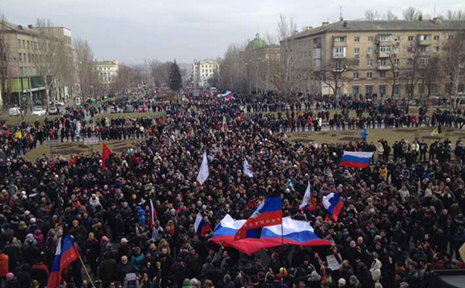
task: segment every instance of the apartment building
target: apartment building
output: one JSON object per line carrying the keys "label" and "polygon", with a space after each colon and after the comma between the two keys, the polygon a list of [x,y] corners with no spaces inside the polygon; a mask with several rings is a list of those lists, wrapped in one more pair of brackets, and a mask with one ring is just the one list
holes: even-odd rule
{"label": "apartment building", "polygon": [[191,69],[192,73],[192,78],[194,83],[194,87],[208,87],[209,85],[208,79],[214,76],[215,73],[219,73],[219,69],[220,59],[205,59],[207,60],[194,61]]}
{"label": "apartment building", "polygon": [[[3,59],[2,64],[4,71],[2,74],[2,92],[7,103],[2,103],[10,105],[18,104],[23,101],[27,101],[31,104],[40,102],[46,106],[46,102],[57,100],[63,101],[71,97],[71,84],[64,81],[58,76],[54,80],[52,75],[46,75],[49,82],[48,88],[45,82],[43,71],[50,70],[51,64],[49,63],[45,64],[47,58],[44,46],[50,47],[54,46],[62,48],[60,55],[72,55],[71,38],[71,32],[68,28],[60,27],[38,28],[31,25],[24,27],[23,26],[5,22],[0,25],[0,37],[2,44]],[[56,56],[53,61],[65,66],[66,58],[71,62],[66,66],[72,70],[72,57],[67,57],[59,58]],[[48,45],[52,41],[58,45]],[[53,68],[59,65],[53,64]],[[43,40],[45,36],[47,39]],[[49,90],[47,94],[47,87]]]}
{"label": "apartment building", "polygon": [[94,69],[97,71],[99,78],[100,83],[106,88],[109,88],[117,76],[118,74],[119,69],[118,62],[117,60],[107,60],[97,61],[98,60],[94,61]]}
{"label": "apartment building", "polygon": [[425,83],[421,79],[421,69],[426,67],[432,57],[438,56],[443,52],[441,48],[444,43],[457,32],[465,30],[465,21],[447,21],[436,18],[432,20],[416,21],[406,21],[402,20],[388,21],[341,21],[333,23],[323,22],[322,26],[315,28],[309,27],[281,42],[281,52],[289,63],[295,63],[295,70],[301,74],[301,79],[307,79],[296,89],[300,92],[318,93],[322,94],[384,96],[404,97],[411,92],[415,96],[426,95],[442,95],[446,93],[448,83],[437,79],[432,83]]}

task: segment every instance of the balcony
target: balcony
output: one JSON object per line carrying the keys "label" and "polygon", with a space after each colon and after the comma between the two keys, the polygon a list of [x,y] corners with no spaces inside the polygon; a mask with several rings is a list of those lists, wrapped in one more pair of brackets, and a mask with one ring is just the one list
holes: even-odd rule
{"label": "balcony", "polygon": [[392,67],[390,64],[382,65],[381,64],[377,66],[377,70],[382,71],[390,70]]}
{"label": "balcony", "polygon": [[378,58],[389,58],[390,54],[387,52],[380,51],[378,55]]}
{"label": "balcony", "polygon": [[333,59],[341,59],[345,58],[345,57],[344,53],[334,53],[333,55]]}
{"label": "balcony", "polygon": [[346,47],[346,43],[345,41],[343,42],[339,42],[333,41],[333,47]]}

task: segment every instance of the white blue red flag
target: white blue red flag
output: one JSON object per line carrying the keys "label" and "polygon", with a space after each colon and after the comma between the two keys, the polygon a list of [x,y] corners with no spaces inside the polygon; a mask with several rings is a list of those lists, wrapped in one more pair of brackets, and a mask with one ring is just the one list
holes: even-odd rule
{"label": "white blue red flag", "polygon": [[247,159],[245,159],[243,165],[243,171],[244,175],[248,176],[249,178],[253,178],[253,174],[251,170],[248,162]]}
{"label": "white blue red flag", "polygon": [[206,152],[204,152],[203,155],[202,162],[198,173],[197,180],[199,183],[203,185],[204,181],[205,182],[209,175],[208,160]]}
{"label": "white blue red flag", "polygon": [[194,226],[196,234],[200,236],[205,237],[206,233],[207,233],[212,230],[211,229],[210,224],[204,220],[204,219],[200,213],[198,213],[195,220]]}
{"label": "white blue red flag", "polygon": [[303,204],[299,205],[299,209],[305,209],[303,210],[313,211],[316,209],[317,203],[317,199],[311,193],[311,187],[310,182],[309,182],[304,195],[303,198],[302,203]]}
{"label": "white blue red flag", "polygon": [[53,288],[60,287],[61,281],[61,273],[68,267],[76,260],[80,257],[79,253],[72,240],[70,235],[68,234],[61,238],[58,243],[50,275],[47,284],[47,288]]}
{"label": "white blue red flag", "polygon": [[344,153],[341,158],[340,164],[341,166],[357,168],[364,168],[368,167],[371,160],[373,156],[374,152],[358,152],[344,151]]}
{"label": "white blue red flag", "polygon": [[155,221],[157,218],[157,213],[154,207],[152,199],[150,199],[150,219],[149,226],[151,230],[153,230],[155,226]]}
{"label": "white blue red flag", "polygon": [[260,228],[267,226],[277,225],[282,223],[282,207],[281,198],[279,195],[278,197],[266,198],[244,224],[237,232],[235,236],[236,240],[246,238],[259,238]]}
{"label": "white blue red flag", "polygon": [[338,217],[343,207],[343,203],[341,199],[339,194],[331,193],[323,197],[322,201],[323,205],[328,212],[333,216],[334,221],[338,222]]}
{"label": "white blue red flag", "polygon": [[282,218],[282,224],[264,227],[259,238],[248,238],[235,240],[235,236],[237,232],[244,224],[247,220],[234,220],[230,215],[226,215],[217,226],[210,239],[212,242],[223,245],[227,247],[232,247],[248,255],[250,255],[267,248],[279,246],[283,244],[303,246],[328,246],[332,245],[330,241],[318,238],[313,229],[308,222],[294,220],[289,217]]}

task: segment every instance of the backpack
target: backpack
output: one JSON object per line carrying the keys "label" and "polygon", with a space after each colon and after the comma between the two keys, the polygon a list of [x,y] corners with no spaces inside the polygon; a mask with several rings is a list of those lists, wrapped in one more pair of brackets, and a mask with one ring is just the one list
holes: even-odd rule
{"label": "backpack", "polygon": [[137,277],[135,273],[127,273],[124,280],[124,288],[138,288]]}

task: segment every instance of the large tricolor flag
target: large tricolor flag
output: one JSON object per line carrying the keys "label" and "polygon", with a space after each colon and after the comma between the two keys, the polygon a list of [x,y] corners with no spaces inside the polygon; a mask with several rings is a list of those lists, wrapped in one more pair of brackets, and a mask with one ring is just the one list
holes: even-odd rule
{"label": "large tricolor flag", "polygon": [[374,152],[358,152],[344,151],[344,153],[341,159],[340,164],[341,166],[357,168],[364,168],[368,167],[371,160],[373,156]]}
{"label": "large tricolor flag", "polygon": [[234,93],[230,91],[225,92],[227,93],[221,94],[216,95],[219,97],[221,97],[227,99],[232,99],[234,97]]}
{"label": "large tricolor flag", "polygon": [[204,152],[203,155],[202,162],[198,173],[197,180],[199,183],[203,185],[204,181],[205,182],[209,175],[208,162],[208,160],[206,152]]}
{"label": "large tricolor flag", "polygon": [[247,220],[234,220],[230,215],[226,215],[217,226],[209,241],[229,247],[232,247],[248,255],[252,254],[267,248],[279,246],[283,244],[303,246],[318,246],[331,245],[331,241],[321,239],[315,234],[313,229],[308,222],[294,220],[289,217],[282,218],[282,224],[264,227],[259,238],[248,238],[237,240],[234,239],[237,232],[244,224]]}
{"label": "large tricolor flag", "polygon": [[47,288],[53,288],[60,287],[61,281],[61,273],[68,267],[76,260],[80,257],[77,248],[75,247],[70,235],[68,234],[61,238],[58,242],[55,255],[47,285]]}
{"label": "large tricolor flag", "polygon": [[279,196],[277,197],[269,198],[265,198],[265,199],[256,210],[244,224],[237,232],[235,236],[235,240],[251,237],[255,238],[259,238],[260,233],[259,229],[263,227],[275,225],[282,223],[282,208],[281,197]]}
{"label": "large tricolor flag", "polygon": [[317,199],[311,193],[311,187],[310,182],[309,182],[304,195],[303,198],[302,203],[303,204],[299,205],[299,209],[305,209],[303,210],[313,211],[316,209],[317,203]]}
{"label": "large tricolor flag", "polygon": [[243,174],[251,178],[253,178],[253,174],[251,170],[248,162],[247,159],[244,159],[243,168]]}
{"label": "large tricolor flag", "polygon": [[102,168],[105,168],[106,166],[106,161],[110,156],[113,153],[111,149],[109,149],[107,145],[104,143],[103,142],[102,151]]}
{"label": "large tricolor flag", "polygon": [[343,203],[341,199],[339,194],[331,193],[323,197],[322,201],[323,205],[328,212],[333,216],[334,221],[338,221],[338,217],[343,207]]}
{"label": "large tricolor flag", "polygon": [[210,224],[204,220],[204,219],[200,213],[198,213],[195,220],[194,226],[196,234],[200,236],[205,237],[206,233],[207,233],[212,230],[211,229]]}

